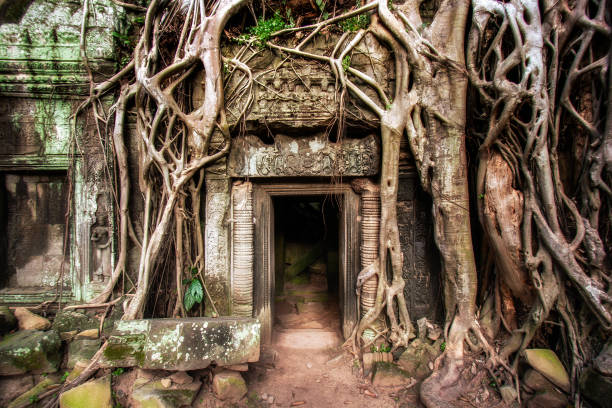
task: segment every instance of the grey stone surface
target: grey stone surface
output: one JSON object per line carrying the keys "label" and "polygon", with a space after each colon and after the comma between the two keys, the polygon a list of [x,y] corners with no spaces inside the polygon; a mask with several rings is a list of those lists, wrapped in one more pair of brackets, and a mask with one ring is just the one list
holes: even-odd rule
{"label": "grey stone surface", "polygon": [[131,396],[133,408],[170,408],[186,406],[191,406],[193,401],[201,386],[201,382],[197,381],[193,381],[185,384],[174,384],[168,378],[159,380],[151,381],[143,379],[138,379],[134,382],[132,395]]}
{"label": "grey stone surface", "polygon": [[101,339],[75,339],[69,344],[68,351],[68,357],[67,368],[70,369],[74,368],[79,361],[87,361],[91,359],[101,346]]}
{"label": "grey stone surface", "polygon": [[609,341],[600,353],[595,359],[593,364],[595,369],[602,374],[609,377],[612,377],[612,341]]}
{"label": "grey stone surface", "polygon": [[396,386],[409,384],[412,380],[410,373],[403,370],[395,364],[386,362],[376,362],[374,365],[372,383],[375,386]]}
{"label": "grey stone surface", "polygon": [[20,331],[10,335],[6,336],[0,344],[0,375],[8,375],[23,374],[28,372],[35,373],[51,373],[57,371],[60,360],[60,351],[61,341],[57,333],[53,331],[42,332],[40,331],[26,330],[28,331]]}
{"label": "grey stone surface", "polygon": [[79,386],[65,392],[60,395],[59,404],[60,402],[60,408],[80,408],[84,407],[91,408],[112,408],[111,391],[111,386],[110,375],[107,376],[94,380],[89,381]]}
{"label": "grey stone surface", "polygon": [[213,390],[216,397],[224,401],[239,401],[247,392],[247,387],[245,382],[240,373],[229,370],[224,370],[214,374],[212,386]]}
{"label": "grey stone surface", "polygon": [[423,379],[431,373],[429,366],[441,352],[426,342],[424,342],[419,339],[415,339],[400,356],[398,362],[399,366],[412,376],[418,379]]}
{"label": "grey stone surface", "polygon": [[0,335],[5,334],[16,328],[17,324],[17,320],[14,315],[7,306],[0,306]]}
{"label": "grey stone surface", "polygon": [[74,331],[79,332],[90,329],[97,329],[99,325],[99,322],[82,313],[71,311],[59,311],[54,319],[51,328],[60,333],[70,332]]}
{"label": "grey stone surface", "polygon": [[258,361],[260,349],[260,323],[252,318],[185,318],[183,319],[155,319],[124,321],[117,321],[114,329],[108,340],[108,344],[101,361],[102,366],[111,367],[125,367],[136,366],[147,369],[185,370],[195,370],[208,367],[213,362],[220,366],[239,364]]}
{"label": "grey stone surface", "polygon": [[259,138],[251,136],[242,137],[234,140],[229,161],[229,171],[231,176],[238,177],[276,177],[299,176],[371,176],[378,173],[380,165],[380,144],[377,138],[373,135],[360,139],[345,139],[334,144],[328,140],[326,135],[322,134],[306,138],[290,137],[282,135],[275,135],[275,145],[266,145]]}

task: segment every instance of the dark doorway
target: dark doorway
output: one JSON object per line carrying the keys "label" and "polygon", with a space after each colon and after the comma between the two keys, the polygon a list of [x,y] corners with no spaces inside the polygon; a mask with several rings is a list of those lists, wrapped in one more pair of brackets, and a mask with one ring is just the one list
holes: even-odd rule
{"label": "dark doorway", "polygon": [[[355,282],[359,269],[359,197],[348,184],[312,183],[253,183],[255,230],[253,314],[262,324],[262,343],[272,341],[273,328],[277,314],[275,310],[275,301],[276,293],[284,293],[289,286],[285,281],[285,272],[282,283],[276,284],[277,274],[276,262],[283,263],[283,269],[287,266],[285,260],[277,262],[276,246],[281,244],[275,239],[276,231],[283,231],[286,241],[290,237],[297,237],[306,242],[306,235],[311,235],[311,244],[318,242],[314,231],[323,231],[323,241],[328,240],[326,248],[325,272],[316,271],[317,267],[307,268],[296,275],[301,278],[315,281],[325,279],[321,289],[331,300],[337,293],[337,305],[340,317],[335,320],[336,324],[340,323],[342,336],[347,339],[357,321],[357,304],[355,292]],[[301,222],[295,211],[291,210],[292,206],[303,207],[304,211],[311,213],[310,221]],[[337,267],[327,267],[327,263],[335,263],[332,259],[337,250]]]}
{"label": "dark doorway", "polygon": [[274,318],[275,330],[308,329],[322,329],[341,333],[341,322],[339,302],[339,234],[341,203],[342,197],[334,195],[319,195],[317,196],[300,196],[278,197],[273,199],[275,234],[274,232],[275,257],[274,261],[275,287],[275,314]]}

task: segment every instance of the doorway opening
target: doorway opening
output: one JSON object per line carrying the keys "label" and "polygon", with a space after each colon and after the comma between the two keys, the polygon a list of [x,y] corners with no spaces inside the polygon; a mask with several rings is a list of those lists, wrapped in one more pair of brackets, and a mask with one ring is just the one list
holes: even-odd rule
{"label": "doorway opening", "polygon": [[[340,318],[333,318],[341,328],[341,336],[348,339],[357,321],[356,277],[359,271],[359,197],[348,184],[312,183],[283,183],[262,182],[253,184],[253,208],[255,220],[253,314],[261,323],[262,343],[272,341],[276,316],[275,299],[277,294],[294,296],[296,301],[301,301],[296,284],[318,283],[320,287],[319,294],[329,300],[337,299],[336,303]],[[290,268],[294,263],[287,254],[290,239],[302,244],[302,248],[313,248],[318,242],[323,241],[325,257],[320,256],[301,269],[296,266]],[[275,238],[277,233],[284,234],[285,249],[281,250],[276,248],[282,241]],[[298,210],[310,215],[299,218]],[[316,236],[315,231],[320,231],[323,235]],[[337,251],[337,261],[332,260]],[[310,305],[313,309],[319,306]]]}
{"label": "doorway opening", "polygon": [[341,203],[342,197],[335,195],[319,195],[317,196],[301,196],[275,197],[273,201],[275,230],[274,235],[275,254],[274,265],[275,284],[274,331],[283,330],[320,329],[341,334],[341,317],[339,301],[339,254]]}

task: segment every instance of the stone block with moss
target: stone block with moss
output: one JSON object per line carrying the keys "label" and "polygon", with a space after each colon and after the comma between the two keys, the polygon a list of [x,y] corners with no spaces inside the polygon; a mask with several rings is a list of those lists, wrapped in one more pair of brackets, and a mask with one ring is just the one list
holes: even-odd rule
{"label": "stone block with moss", "polygon": [[111,385],[110,376],[107,376],[90,381],[65,392],[60,395],[59,403],[61,408],[112,408],[111,393]]}
{"label": "stone block with moss", "polygon": [[409,373],[403,370],[395,364],[387,362],[376,362],[374,365],[372,383],[375,386],[399,386],[408,384],[413,381]]}
{"label": "stone block with moss", "polygon": [[147,380],[142,379],[138,379],[134,384],[131,398],[133,408],[161,408],[174,407],[191,406],[201,386],[201,382],[195,381],[184,384],[177,384],[170,381],[159,380],[147,382]]}
{"label": "stone block with moss", "polygon": [[39,374],[56,372],[61,358],[60,353],[61,340],[56,332],[52,331],[45,332],[30,330],[25,330],[6,336],[0,344],[0,375],[10,375],[23,374],[28,372]]}
{"label": "stone block with moss", "polygon": [[247,387],[245,381],[239,372],[224,370],[223,371],[216,373],[213,378],[212,388],[215,395],[218,398],[225,401],[238,401],[247,394]]}
{"label": "stone block with moss", "polygon": [[195,318],[173,319],[154,319],[123,321],[117,321],[101,360],[102,367],[129,367],[136,366],[146,369],[180,370],[184,371],[206,368],[213,362],[220,366],[232,365],[258,361],[260,349],[260,324],[255,318]]}

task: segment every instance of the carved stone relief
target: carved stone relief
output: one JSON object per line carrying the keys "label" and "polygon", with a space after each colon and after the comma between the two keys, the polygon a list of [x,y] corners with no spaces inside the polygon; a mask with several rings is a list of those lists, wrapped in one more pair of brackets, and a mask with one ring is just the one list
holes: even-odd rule
{"label": "carved stone relief", "polygon": [[369,176],[377,174],[380,164],[380,145],[376,137],[372,135],[362,139],[350,139],[346,138],[339,142],[333,143],[327,140],[323,135],[301,138],[294,138],[282,135],[276,135],[274,145],[266,145],[258,138],[254,136],[248,136],[234,139],[230,154],[229,167],[230,175],[234,177],[276,177],[299,176]]}
{"label": "carved stone relief", "polygon": [[233,184],[232,193],[232,232],[233,236],[232,243],[232,261],[231,265],[232,287],[232,314],[238,316],[251,317],[253,312],[253,277],[254,255],[254,232],[253,199],[252,184],[248,182],[237,182]]}

